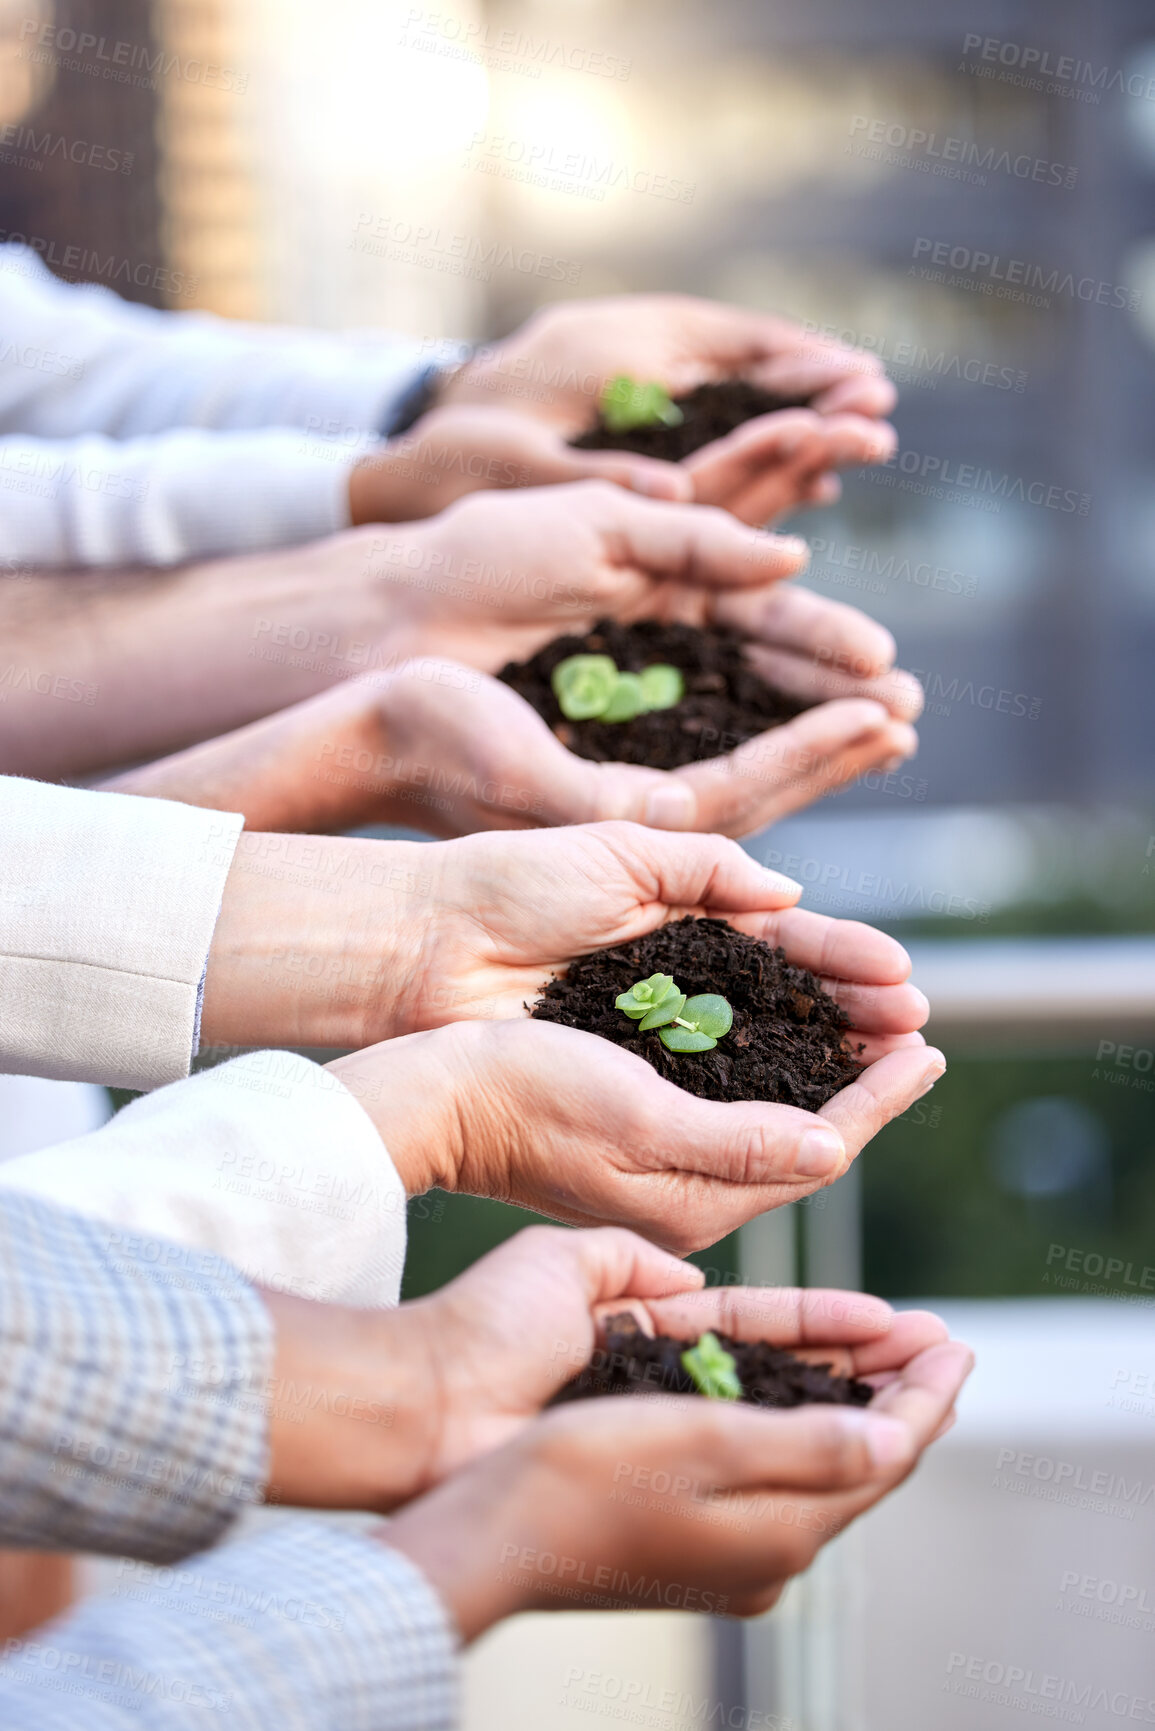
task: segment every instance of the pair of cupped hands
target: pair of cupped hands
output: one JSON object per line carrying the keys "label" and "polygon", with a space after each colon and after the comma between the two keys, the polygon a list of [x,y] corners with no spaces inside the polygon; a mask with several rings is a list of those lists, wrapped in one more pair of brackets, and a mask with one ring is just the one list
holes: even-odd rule
{"label": "pair of cupped hands", "polygon": [[[267,1497],[298,1505],[397,1512],[379,1537],[414,1561],[438,1591],[466,1641],[514,1611],[584,1606],[707,1609],[745,1617],[769,1608],[821,1547],[908,1476],[927,1445],[949,1428],[972,1357],[929,1312],[895,1312],[880,1299],[830,1290],[703,1288],[700,1272],[624,1229],[567,1232],[537,1226],[524,1231],[434,1295],[385,1313],[342,1309],[266,1294],[277,1332]],[[775,1344],[869,1382],[875,1391],[868,1409],[812,1405],[785,1412],[660,1392],[541,1409],[598,1351],[603,1318],[630,1309],[645,1331],[694,1340],[707,1330]]]}

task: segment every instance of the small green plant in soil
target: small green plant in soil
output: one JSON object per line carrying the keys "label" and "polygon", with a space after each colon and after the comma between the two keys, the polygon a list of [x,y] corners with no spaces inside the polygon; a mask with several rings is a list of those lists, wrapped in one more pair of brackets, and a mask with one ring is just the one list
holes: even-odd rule
{"label": "small green plant in soil", "polygon": [[681,1364],[701,1394],[708,1399],[741,1400],[743,1392],[734,1357],[724,1349],[714,1332],[706,1331],[694,1346],[681,1354]]}
{"label": "small green plant in soil", "polygon": [[577,654],[560,661],[551,674],[551,687],[564,716],[571,721],[598,720],[605,722],[628,722],[643,714],[671,708],[681,701],[685,688],[683,675],[677,667],[661,664],[649,666],[637,673],[620,671],[611,656],[601,654]]}
{"label": "small green plant in soil", "polygon": [[678,426],[683,420],[683,412],[671,399],[663,386],[657,381],[638,381],[621,374],[609,381],[603,391],[599,404],[604,425],[613,434],[620,435],[638,428],[654,426]]}
{"label": "small green plant in soil", "polygon": [[633,1020],[638,1021],[640,1031],[658,1030],[660,1041],[672,1052],[701,1052],[713,1049],[733,1026],[733,1011],[726,999],[714,993],[700,994],[690,998],[678,988],[671,975],[654,974],[615,998],[615,1006]]}

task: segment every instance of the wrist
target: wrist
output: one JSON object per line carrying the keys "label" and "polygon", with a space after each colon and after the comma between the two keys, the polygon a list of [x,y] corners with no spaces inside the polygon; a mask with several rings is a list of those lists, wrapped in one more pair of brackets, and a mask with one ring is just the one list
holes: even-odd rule
{"label": "wrist", "polygon": [[392,667],[413,656],[430,652],[428,623],[432,602],[449,586],[445,580],[452,575],[446,559],[439,554],[438,545],[442,538],[439,516],[416,522],[409,521],[392,525],[378,525],[376,531],[361,530],[365,549],[365,580],[374,588],[380,609],[387,622],[382,629],[377,664]]}
{"label": "wrist", "polygon": [[428,1396],[432,1368],[422,1328],[412,1326],[405,1310],[387,1312],[322,1305],[283,1294],[264,1294],[277,1329],[274,1369],[267,1387],[270,1465],[265,1500],[301,1506],[386,1511],[420,1494],[427,1481],[428,1464],[437,1449],[436,1420]]}
{"label": "wrist", "polygon": [[356,528],[371,524],[400,523],[428,513],[428,504],[423,508],[412,484],[412,465],[406,462],[405,452],[388,444],[359,459],[350,469],[348,479],[349,522]]}
{"label": "wrist", "polygon": [[[408,1196],[416,1196],[434,1187],[454,1192],[474,1151],[477,1121],[486,1117],[480,1079],[485,1073],[475,1052],[484,1039],[485,1024],[459,1023],[435,1030],[407,1035],[337,1059],[325,1066],[357,1097],[380,1135]],[[503,1194],[499,1188],[486,1193]]]}
{"label": "wrist", "polygon": [[308,1046],[336,1049],[365,1046],[412,1028],[422,975],[417,932],[430,884],[422,844],[245,832],[227,876],[207,965],[201,1023],[203,1044]]}
{"label": "wrist", "polygon": [[499,1621],[535,1606],[534,1578],[516,1566],[521,1549],[551,1549],[549,1510],[544,1518],[534,1518],[542,1500],[531,1460],[515,1445],[453,1476],[437,1489],[403,1510],[376,1536],[409,1558],[421,1571],[447,1607],[465,1644],[474,1640]]}

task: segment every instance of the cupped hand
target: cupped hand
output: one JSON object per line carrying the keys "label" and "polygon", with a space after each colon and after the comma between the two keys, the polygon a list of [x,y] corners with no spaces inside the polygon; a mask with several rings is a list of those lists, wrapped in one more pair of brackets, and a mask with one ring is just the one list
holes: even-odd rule
{"label": "cupped hand", "polygon": [[840,495],[835,470],[884,462],[895,450],[896,436],[892,427],[864,414],[820,414],[813,410],[787,410],[759,417],[675,464],[625,452],[575,450],[558,427],[516,409],[466,406],[434,408],[413,429],[363,459],[349,474],[350,517],[354,524],[415,521],[431,516],[473,492],[538,487],[598,478],[652,498],[721,506],[749,524],[763,525],[804,506],[831,502]]}
{"label": "cupped hand", "polygon": [[[581,757],[564,746],[537,711],[508,686],[482,673],[465,676],[460,666],[429,657],[406,663],[359,702],[351,690],[311,700],[317,738],[302,792],[309,802],[331,799],[336,811],[324,819],[326,828],[379,821],[404,822],[445,838],[490,829],[582,823],[624,818],[659,828],[747,836],[874,770],[894,768],[917,752],[918,737],[911,723],[921,704],[921,691],[913,677],[896,670],[874,677],[832,672],[820,662],[784,646],[772,653],[778,682],[815,707],[729,751],[720,737],[715,754],[671,772]],[[267,778],[252,790],[271,827],[295,827],[266,803],[275,786]],[[815,635],[831,622],[832,603],[819,601],[811,616]],[[322,786],[312,766],[320,760]]]}
{"label": "cupped hand", "polygon": [[773,1413],[734,1403],[672,1396],[589,1401],[550,1413],[401,1512],[381,1538],[415,1561],[447,1603],[464,1638],[471,1639],[502,1617],[524,1609],[649,1606],[753,1616],[775,1603],[786,1581],[808,1567],[819,1548],[904,1479],[947,1421],[973,1361],[965,1345],[949,1340],[914,1353],[867,1412],[820,1405]]}
{"label": "cupped hand", "polygon": [[681,464],[692,480],[695,502],[723,507],[748,524],[769,524],[790,511],[836,502],[842,489],[835,470],[883,463],[892,456],[898,442],[894,428],[863,413],[819,414],[814,410],[784,410],[752,420],[725,437],[700,448]]}
{"label": "cupped hand", "polygon": [[367,580],[387,586],[393,625],[386,645],[398,661],[409,655],[438,654],[490,671],[530,654],[553,637],[570,630],[587,628],[601,616],[679,618],[703,624],[715,599],[723,593],[760,592],[803,569],[809,554],[802,540],[756,531],[717,508],[644,499],[604,481],[588,481],[566,486],[470,495],[428,521],[391,534],[383,529],[355,530],[365,557]]}
{"label": "cupped hand", "polygon": [[[883,1052],[817,1113],[761,1102],[720,1103],[699,1098],[662,1079],[646,1061],[593,1034],[530,1019],[463,1022],[389,1041],[334,1061],[328,1068],[359,1098],[379,1131],[410,1196],[435,1186],[517,1203],[548,1217],[577,1225],[624,1225],[681,1254],[709,1245],[760,1213],[815,1192],[842,1174],[870,1137],[932,1087],[945,1068],[943,1056],[915,1035],[870,1034],[868,1046]],[[865,987],[862,1017],[875,988]],[[847,981],[856,996],[862,983]]]}
{"label": "cupped hand", "polygon": [[563,302],[541,309],[513,334],[481,351],[442,384],[438,401],[447,404],[510,403],[574,434],[593,424],[604,385],[618,374],[661,383],[676,397],[708,381],[740,375],[783,397],[808,397],[819,414],[851,413],[876,417],[889,413],[897,396],[876,356],[808,332],[793,320],[685,295],[651,294]]}
{"label": "cupped hand", "polygon": [[910,959],[897,941],[863,924],[794,909],[801,886],[760,866],[735,843],[710,835],[677,837],[629,823],[605,823],[524,834],[479,834],[427,850],[436,918],[421,945],[421,960],[401,986],[400,1025],[416,1030],[477,1015],[499,1018],[519,1017],[552,977],[577,956],[630,941],[686,914],[725,919],[744,932],[783,946],[789,960],[816,971],[851,1016],[851,1042],[864,1041],[872,1058],[914,1038],[930,1011],[926,998],[908,982]]}
{"label": "cupped hand", "polygon": [[600,478],[654,498],[688,501],[695,497],[695,484],[683,467],[626,453],[580,451],[569,446],[558,428],[508,407],[438,407],[421,418],[410,431],[365,458],[351,471],[349,486],[350,513],[353,524],[414,521],[433,515],[473,492],[534,487]]}
{"label": "cupped hand", "polygon": [[542,1226],[523,1230],[435,1294],[403,1306],[397,1318],[425,1355],[429,1412],[437,1418],[426,1448],[426,1488],[478,1455],[506,1442],[531,1420],[596,1351],[599,1317],[628,1307],[650,1331],[694,1339],[709,1328],[740,1339],[765,1340],[885,1387],[917,1353],[948,1338],[945,1324],[928,1312],[895,1313],[885,1301],[861,1294],[817,1289],[736,1288],[701,1290],[701,1272],[628,1231],[609,1228],[577,1232]]}
{"label": "cupped hand", "polygon": [[[658,828],[746,836],[873,770],[894,768],[918,749],[911,721],[922,699],[916,680],[898,671],[866,676],[834,666],[849,650],[822,652],[825,642],[855,639],[872,669],[881,653],[871,621],[822,598],[783,589],[766,598],[756,659],[769,661],[776,678],[816,706],[731,752],[720,738],[715,755],[672,772],[619,763],[598,763],[570,752],[523,697],[491,676],[436,657],[414,657],[384,673],[353,679],[233,733],[117,776],[107,787],[243,813],[251,830],[333,832],[373,823],[400,823],[446,838],[476,831],[629,819]],[[808,658],[801,644],[808,635],[816,649]]]}

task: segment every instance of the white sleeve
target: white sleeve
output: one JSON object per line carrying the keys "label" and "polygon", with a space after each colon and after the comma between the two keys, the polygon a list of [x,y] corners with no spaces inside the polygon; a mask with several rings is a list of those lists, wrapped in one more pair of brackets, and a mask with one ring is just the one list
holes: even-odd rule
{"label": "white sleeve", "polygon": [[0,438],[0,496],[6,558],[41,567],[169,565],[192,559],[260,551],[322,538],[349,526],[348,475],[353,463],[377,442],[365,439],[354,451],[286,428],[232,433],[181,430],[123,441],[94,436],[58,441],[17,436]]}
{"label": "white sleeve", "polygon": [[109,1223],[123,1233],[120,1248],[134,1256],[158,1237],[225,1257],[257,1284],[324,1301],[380,1308],[397,1304],[406,1245],[406,1197],[402,1183],[368,1114],[344,1085],[328,1071],[293,1053],[262,1050],[135,1100],[98,1131],[0,1164],[0,1191],[18,1191]]}
{"label": "white sleeve", "polygon": [[243,823],[242,815],[207,811],[171,802],[0,777],[0,1071],[147,1089],[186,1075],[198,1042],[204,975],[223,890]]}
{"label": "white sleeve", "polygon": [[403,338],[380,330],[340,333],[246,324],[205,314],[160,311],[125,301],[103,286],[66,284],[52,275],[28,246],[0,245],[0,431],[57,440],[94,432],[126,440],[182,427],[236,431],[289,426],[337,442],[379,431],[424,369],[461,358],[463,345]]}

